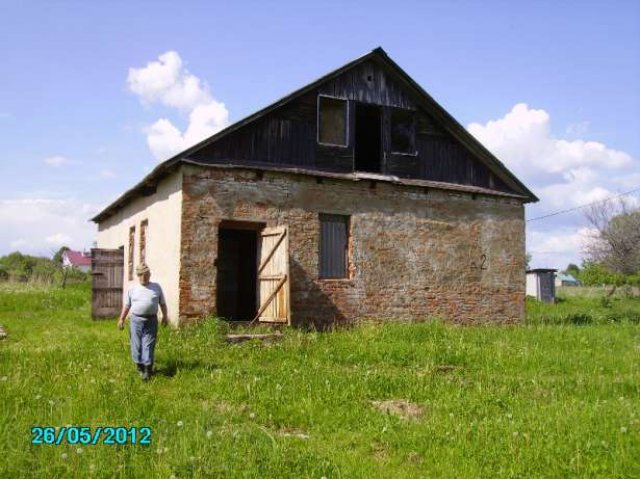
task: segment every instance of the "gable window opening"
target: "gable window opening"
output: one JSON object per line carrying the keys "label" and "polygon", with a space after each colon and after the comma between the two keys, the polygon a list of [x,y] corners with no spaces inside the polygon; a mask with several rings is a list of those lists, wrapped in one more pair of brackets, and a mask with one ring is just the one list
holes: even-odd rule
{"label": "gable window opening", "polygon": [[128,255],[128,277],[129,281],[133,281],[134,277],[134,262],[135,240],[135,226],[131,226],[129,232]]}
{"label": "gable window opening", "polygon": [[347,120],[348,116],[348,103],[346,100],[332,97],[318,96],[318,143],[328,145],[344,147],[348,146],[348,124]]}
{"label": "gable window opening", "polygon": [[355,110],[355,137],[354,170],[361,172],[380,173],[382,165],[382,110],[380,106],[360,103],[356,103]]}
{"label": "gable window opening", "polygon": [[415,147],[415,115],[413,111],[399,108],[392,108],[390,111],[390,128],[391,152],[396,154],[415,155],[417,154]]}
{"label": "gable window opening", "polygon": [[320,250],[319,277],[322,279],[345,279],[349,278],[349,269],[350,217],[344,215],[320,214]]}

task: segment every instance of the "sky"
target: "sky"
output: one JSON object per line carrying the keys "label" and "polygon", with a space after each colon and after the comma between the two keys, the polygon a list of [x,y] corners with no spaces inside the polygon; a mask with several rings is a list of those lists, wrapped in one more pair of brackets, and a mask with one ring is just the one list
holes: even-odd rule
{"label": "sky", "polygon": [[77,250],[92,247],[97,228],[89,219],[145,176],[159,162],[351,60],[380,46],[452,115],[502,161],[541,201],[526,206],[527,242],[532,267],[563,268],[569,263],[580,264],[590,229],[582,209],[541,219],[537,218],[630,191],[629,202],[640,206],[640,1],[457,1],[245,2],[183,1],[37,2],[0,0],[0,256],[13,251],[50,256],[63,244]]}

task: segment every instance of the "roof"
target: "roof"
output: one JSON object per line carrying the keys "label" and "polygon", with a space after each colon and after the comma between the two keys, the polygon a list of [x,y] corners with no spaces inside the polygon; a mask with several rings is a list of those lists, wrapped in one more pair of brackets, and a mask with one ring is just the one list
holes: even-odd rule
{"label": "roof", "polygon": [[91,255],[86,255],[82,252],[70,250],[66,250],[63,254],[73,266],[91,266]]}
{"label": "roof", "polygon": [[[519,180],[490,152],[441,106],[397,64],[390,58],[382,48],[378,47],[370,52],[348,63],[237,122],[159,164],[135,186],[125,192],[112,203],[91,219],[97,223],[107,218],[137,195],[154,186],[156,182],[176,168],[186,160],[195,161],[189,157],[195,152],[277,109],[358,65],[372,59],[379,60],[395,73],[408,89],[415,93],[419,101],[419,105],[428,110],[444,129],[449,132],[481,160],[490,170],[521,195],[514,195],[526,202],[536,202],[540,200]],[[464,186],[449,183],[449,189],[465,190]],[[271,171],[271,166],[262,164],[252,167]],[[323,175],[324,171],[305,171],[304,174]],[[500,195],[503,193],[490,190],[491,193]],[[246,162],[241,165],[247,167]]]}
{"label": "roof", "polygon": [[578,283],[578,281],[573,275],[563,272],[561,272],[557,274],[557,279],[561,281],[572,282]]}
{"label": "roof", "polygon": [[535,269],[530,269],[526,271],[527,275],[529,273],[554,273],[558,271],[557,269],[541,268],[537,268]]}

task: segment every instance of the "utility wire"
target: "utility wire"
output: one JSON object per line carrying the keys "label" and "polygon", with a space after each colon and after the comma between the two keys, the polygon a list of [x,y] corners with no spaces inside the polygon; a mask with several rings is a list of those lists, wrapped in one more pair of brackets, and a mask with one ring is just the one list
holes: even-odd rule
{"label": "utility wire", "polygon": [[527,223],[530,222],[548,218],[588,207],[601,203],[623,196],[628,195],[635,192],[640,191],[640,187],[600,200],[596,201],[590,203],[559,211],[555,212],[545,215],[526,220]]}

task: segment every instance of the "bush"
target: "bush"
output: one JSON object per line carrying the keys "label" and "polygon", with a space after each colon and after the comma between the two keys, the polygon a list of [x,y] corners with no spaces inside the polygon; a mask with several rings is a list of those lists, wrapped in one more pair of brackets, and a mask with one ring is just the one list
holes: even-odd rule
{"label": "bush", "polygon": [[586,313],[570,313],[565,315],[563,319],[563,323],[567,324],[580,325],[584,325],[589,324],[593,322],[593,318],[590,314]]}

